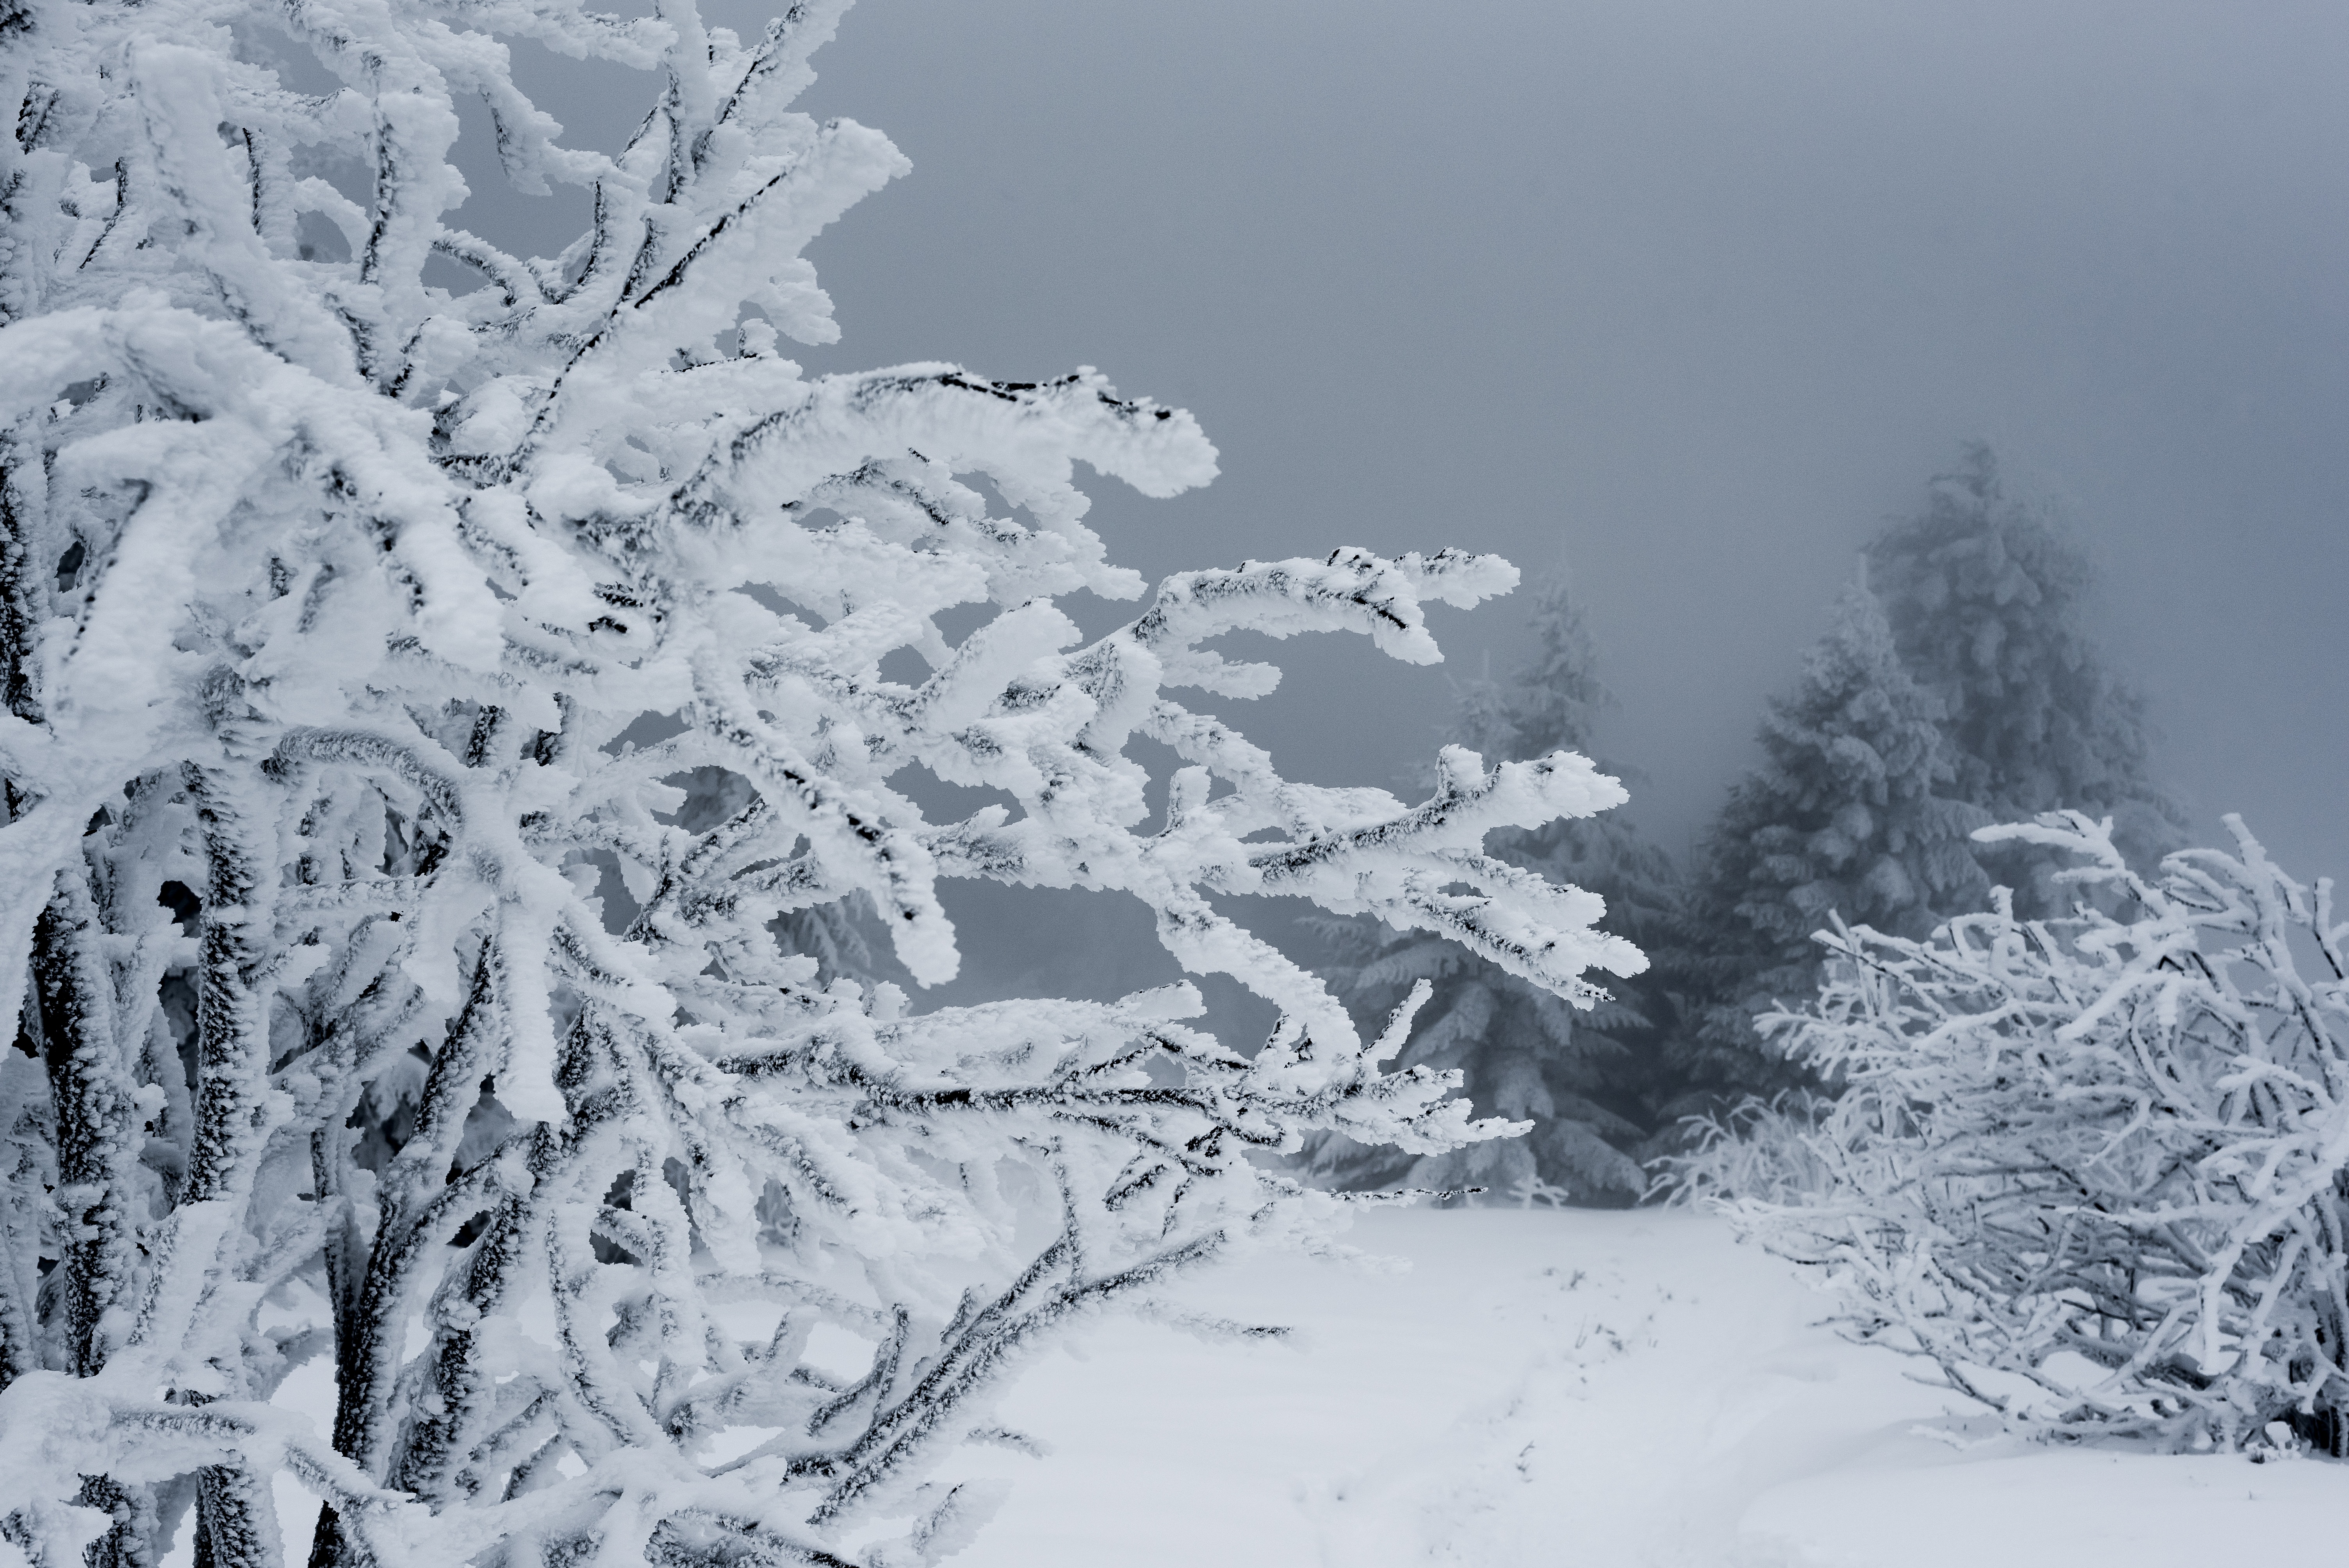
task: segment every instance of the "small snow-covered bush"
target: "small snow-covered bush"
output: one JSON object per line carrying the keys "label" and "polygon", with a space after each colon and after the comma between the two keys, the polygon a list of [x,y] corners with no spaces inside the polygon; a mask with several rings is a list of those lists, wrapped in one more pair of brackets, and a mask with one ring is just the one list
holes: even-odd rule
{"label": "small snow-covered bush", "polygon": [[1705,1205],[1742,1198],[1773,1202],[1801,1202],[1826,1190],[1831,1179],[1812,1141],[1830,1101],[1822,1092],[1789,1089],[1765,1099],[1756,1095],[1708,1114],[1683,1118],[1676,1130],[1680,1148],[1650,1160],[1645,1197],[1668,1205]]}
{"label": "small snow-covered bush", "polygon": [[1799,1145],[1818,1173],[1806,1192],[1729,1199],[1738,1223],[1777,1252],[1821,1270],[1839,1298],[1841,1321],[1855,1336],[1931,1358],[1953,1386],[2038,1433],[2131,1433],[2181,1446],[2230,1445],[2280,1419],[2336,1455],[2349,1429],[2349,927],[2333,924],[2329,881],[2308,889],[2281,872],[2235,817],[2236,852],[2176,851],[2150,880],[2133,873],[2105,822],[2067,811],[1979,834],[2078,858],[2063,877],[2084,896],[2070,919],[2018,920],[2002,889],[1992,912],[1955,919],[1923,941],[1853,928],[1823,933],[1829,971],[1815,1006],[1767,1020],[1779,1039],[1842,1090]]}
{"label": "small snow-covered bush", "polygon": [[[987,1412],[1001,1377],[1048,1334],[1235,1246],[1313,1231],[1340,1205],[1255,1160],[1322,1129],[1430,1154],[1483,1136],[1438,1072],[1388,1071],[1418,997],[1368,1042],[1326,990],[1233,917],[1256,894],[1433,931],[1561,995],[1639,955],[1592,927],[1599,901],[1482,854],[1485,833],[1612,806],[1620,788],[1570,754],[1486,768],[1454,748],[1425,801],[1286,781],[1267,752],[1173,694],[1261,695],[1277,673],[1212,651],[1221,634],[1355,631],[1402,660],[1434,660],[1423,603],[1472,604],[1516,578],[1489,557],[1335,553],[1170,577],[1126,624],[1086,641],[1055,599],[1143,593],[1085,522],[1076,462],[1163,496],[1208,480],[1215,453],[1186,414],[1119,397],[1098,374],[1003,384],[934,363],[810,378],[777,347],[836,335],[802,247],[905,162],[879,133],[791,111],[842,0],[797,0],[755,39],[704,26],[689,0],[628,20],[562,1],[162,5],[13,0],[0,21],[0,995],[22,1007],[0,1088],[0,1566],[149,1568],[189,1526],[208,1568],[412,1568],[929,1563],[969,1538],[984,1500],[925,1479],[957,1443],[1004,1439]],[[1231,975],[1280,1007],[1278,1031],[1251,1057],[1194,1029],[1188,983],[1104,1003],[1035,998],[922,1011],[898,987],[822,975],[802,916],[854,902],[921,985],[957,969],[941,883],[957,877],[1138,897],[1183,968]],[[558,256],[518,258],[446,221],[467,192],[450,154],[472,99],[515,187],[591,190],[593,225]],[[509,37],[653,74],[642,129],[617,156],[567,146],[508,71]],[[275,1396],[308,1363],[334,1369],[330,1433]],[[314,1539],[282,1541],[272,1492],[282,1477],[326,1501]]]}

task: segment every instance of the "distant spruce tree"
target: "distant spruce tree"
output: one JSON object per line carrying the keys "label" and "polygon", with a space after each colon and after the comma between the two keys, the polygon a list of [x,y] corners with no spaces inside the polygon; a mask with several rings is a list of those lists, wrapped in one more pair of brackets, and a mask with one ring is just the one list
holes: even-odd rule
{"label": "distant spruce tree", "polygon": [[[1889,524],[1866,549],[1868,571],[1911,678],[1940,700],[1943,755],[1952,772],[1941,792],[1980,807],[1997,821],[2031,821],[2043,812],[2064,809],[2115,820],[2115,841],[2142,872],[2182,841],[2180,813],[2149,779],[2142,699],[2109,672],[2083,626],[2083,608],[2094,578],[2086,556],[2054,528],[2002,493],[1995,458],[1987,445],[1968,446],[1956,470],[1935,478],[1923,512]],[[2068,913],[2073,895],[2050,882],[2058,858],[2027,845],[1986,846],[1978,852],[1994,880],[2015,887],[2021,913]]]}
{"label": "distant spruce tree", "polygon": [[[1310,1144],[1308,1162],[1319,1180],[1350,1189],[1409,1185],[1444,1190],[1483,1187],[1497,1195],[1537,1192],[1577,1205],[1609,1206],[1635,1202],[1648,1182],[1631,1151],[1651,1134],[1646,1083],[1669,1002],[1646,975],[1611,983],[1611,998],[1580,1010],[1450,944],[1365,918],[1314,921],[1324,977],[1358,1013],[1380,1018],[1424,978],[1435,987],[1402,1064],[1458,1069],[1478,1114],[1535,1122],[1527,1136],[1422,1158],[1330,1135]],[[1535,592],[1531,613],[1538,648],[1510,679],[1474,681],[1462,694],[1456,738],[1493,761],[1542,756],[1561,748],[1590,756],[1598,717],[1614,700],[1598,676],[1595,646],[1565,580],[1554,578]],[[1662,935],[1678,894],[1671,860],[1616,810],[1573,822],[1493,836],[1491,853],[1598,893],[1607,901],[1604,928],[1645,947]],[[1626,771],[1600,758],[1603,771]]]}
{"label": "distant spruce tree", "polygon": [[1798,1006],[1816,989],[1823,950],[1811,938],[1835,916],[1892,934],[1921,938],[1951,913],[1982,907],[1989,886],[1966,835],[1990,814],[1945,794],[1954,774],[1941,734],[1942,703],[1906,669],[1880,602],[1863,582],[1844,590],[1833,627],[1808,654],[1798,689],[1770,703],[1759,734],[1765,759],[1735,784],[1702,846],[1699,867],[1659,970],[1681,999],[1681,1016],[1662,1063],[1678,1089],[1660,1109],[1668,1116],[1692,1113],[1727,1098],[1796,1086],[1802,1076],[1762,1046],[1752,1018],[1777,1005]]}
{"label": "distant spruce tree", "polygon": [[2107,669],[2083,624],[2094,572],[2082,550],[2002,492],[1992,451],[1974,442],[1953,471],[1934,477],[1922,511],[1888,523],[1863,552],[1866,589],[1847,590],[1837,627],[1814,654],[1799,695],[1775,704],[1764,732],[1768,765],[1736,786],[1713,829],[1676,932],[1657,947],[1658,973],[1681,1000],[1682,1017],[1661,1066],[1676,1088],[1667,1107],[1687,1111],[1736,1092],[1769,1092],[1798,1082],[1796,1072],[1761,1049],[1750,1021],[1756,1011],[1807,996],[1817,983],[1820,951],[1810,937],[1835,915],[1893,936],[1920,941],[1941,920],[1982,910],[1992,882],[2013,886],[2023,915],[2065,914],[2075,893],[2052,881],[2058,859],[2023,840],[1978,846],[1966,836],[1972,827],[2066,809],[2115,820],[2114,840],[2142,870],[2181,841],[2178,810],[2149,779],[2142,700]]}

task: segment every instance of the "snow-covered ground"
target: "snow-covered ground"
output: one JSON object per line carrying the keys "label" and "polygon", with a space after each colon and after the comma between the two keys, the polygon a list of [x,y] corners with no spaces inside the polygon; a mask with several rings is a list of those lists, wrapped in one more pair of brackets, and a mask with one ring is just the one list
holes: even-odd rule
{"label": "snow-covered ground", "polygon": [[[1290,1345],[1206,1342],[1161,1325],[1111,1319],[1027,1366],[1000,1408],[1002,1423],[1050,1446],[1041,1460],[1002,1449],[967,1449],[953,1470],[1009,1480],[1009,1501],[950,1568],[1402,1568],[1405,1564],[1625,1568],[2210,1568],[2243,1558],[2333,1561],[2349,1515],[2349,1464],[2034,1447],[2010,1441],[1953,1396],[1914,1381],[1909,1362],[1847,1345],[1815,1324],[1824,1306],[1788,1266],[1733,1240],[1720,1220],[1690,1212],[1386,1211],[1363,1215],[1349,1241],[1402,1268],[1260,1256],[1198,1281],[1181,1298],[1197,1312],[1300,1330]],[[279,1398],[328,1420],[332,1374],[322,1360],[299,1370]],[[287,1479],[278,1488],[292,1559],[305,1550],[316,1501]],[[167,1568],[191,1561],[184,1528]]]}
{"label": "snow-covered ground", "polygon": [[1429,1563],[1734,1568],[2083,1568],[2102,1563],[2204,1568],[2244,1556],[2323,1562],[2340,1550],[2349,1509],[2349,1465],[2036,1448],[1993,1437],[1958,1447],[1944,1439],[1989,1430],[1951,1395],[1917,1384],[1899,1357],[1849,1346],[1814,1324],[1823,1305],[1783,1264],[1733,1242],[1717,1219],[1679,1212],[1382,1212],[1365,1216],[1350,1241],[1413,1266],[1384,1274],[1295,1258],[1253,1259],[1192,1288],[1185,1299],[1203,1311],[1299,1326],[1301,1346],[1206,1344],[1156,1325],[1116,1321],[1092,1331],[1078,1356],[1050,1351],[1030,1367],[1001,1409],[1005,1422],[1051,1445],[1043,1460],[990,1449],[968,1463],[1014,1483],[1008,1503],[953,1568],[1150,1568],[1158,1564],[1360,1568]]}

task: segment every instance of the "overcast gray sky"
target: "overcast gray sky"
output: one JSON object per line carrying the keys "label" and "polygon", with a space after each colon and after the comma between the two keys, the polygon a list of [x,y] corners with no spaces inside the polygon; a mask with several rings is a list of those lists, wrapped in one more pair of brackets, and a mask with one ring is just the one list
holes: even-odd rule
{"label": "overcast gray sky", "polygon": [[[2339,807],[2349,681],[2334,636],[2349,536],[2349,7],[2335,4],[1649,0],[863,0],[825,50],[805,107],[885,129],[916,166],[812,248],[845,334],[812,370],[938,357],[1019,379],[1097,364],[1126,391],[1192,407],[1223,452],[1223,478],[1203,493],[1155,503],[1101,482],[1094,513],[1119,557],[1149,572],[1364,544],[1388,550],[1454,543],[1573,572],[1622,703],[1605,748],[1651,776],[1633,810],[1677,850],[1749,758],[1760,702],[1792,680],[1861,539],[1975,437],[1993,442],[2015,489],[2066,515],[2103,564],[2106,646],[2151,696],[2163,769],[2205,822],[2239,809],[2296,872],[2349,872],[2349,828]],[[1239,719],[1304,778],[1383,783],[1433,748],[1447,705],[1446,672],[1406,670],[1351,644],[1284,649],[1288,687]],[[644,83],[614,76],[545,98],[578,131],[609,143],[642,111]],[[1439,624],[1457,674],[1516,656],[1518,610],[1510,602]],[[712,19],[755,27],[761,0],[720,0]]]}

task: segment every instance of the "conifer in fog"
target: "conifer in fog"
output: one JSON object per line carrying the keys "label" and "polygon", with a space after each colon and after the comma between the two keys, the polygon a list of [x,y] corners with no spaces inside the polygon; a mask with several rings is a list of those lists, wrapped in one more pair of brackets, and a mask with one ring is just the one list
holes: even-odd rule
{"label": "conifer in fog", "polygon": [[[1444,1191],[1481,1186],[1498,1195],[1541,1191],[1577,1204],[1630,1202],[1648,1180],[1631,1153],[1651,1131],[1642,1098],[1666,1000],[1640,976],[1625,977],[1596,1006],[1580,1009],[1448,942],[1366,920],[1319,923],[1330,956],[1322,968],[1350,1004],[1375,1015],[1394,1006],[1423,980],[1434,989],[1404,1060],[1459,1072],[1478,1113],[1532,1123],[1522,1140],[1489,1141],[1414,1160],[1390,1147],[1367,1147],[1339,1137],[1315,1140],[1310,1167],[1320,1179],[1355,1187],[1405,1185]],[[1593,750],[1596,720],[1613,700],[1598,676],[1596,649],[1565,581],[1545,583],[1529,605],[1537,650],[1509,679],[1475,681],[1464,692],[1458,731],[1462,742],[1487,756],[1518,758]],[[1599,894],[1606,900],[1605,927],[1646,948],[1661,935],[1677,891],[1671,861],[1618,810],[1500,837],[1495,851],[1526,868]]]}
{"label": "conifer in fog", "polygon": [[[2117,841],[2141,868],[2180,841],[2178,812],[2149,779],[2142,700],[2110,671],[2083,623],[2093,574],[2085,553],[2054,527],[2003,494],[1990,449],[1969,446],[1957,471],[1935,477],[1923,511],[1888,525],[1867,548],[1868,571],[1909,676],[1940,701],[1942,749],[1951,772],[1942,792],[1979,808],[1995,821],[2025,821],[2052,810],[2114,817]],[[2007,843],[1980,851],[1999,879],[2015,885],[2026,913],[2068,913],[2068,899],[2049,880],[2061,861],[2025,846]]]}
{"label": "conifer in fog", "polygon": [[[1339,1205],[1262,1161],[1321,1130],[1431,1155],[1483,1136],[1444,1074],[1381,1065],[1405,1043],[1418,991],[1368,1040],[1329,991],[1235,920],[1257,894],[1442,934],[1552,994],[1589,1001],[1584,968],[1635,969],[1637,952],[1591,927],[1599,901],[1481,852],[1485,834],[1610,807],[1621,789],[1572,755],[1499,764],[1450,748],[1425,800],[1288,782],[1267,752],[1175,694],[1260,695],[1277,673],[1212,651],[1224,632],[1358,632],[1398,659],[1434,660],[1423,603],[1471,604],[1515,582],[1495,559],[1359,552],[1171,576],[1126,624],[1085,640],[1055,599],[1144,594],[1087,525],[1075,463],[1163,497],[1209,480],[1215,453],[1187,415],[1121,397],[1089,369],[1040,384],[993,382],[937,363],[811,378],[779,348],[837,335],[802,247],[905,162],[878,132],[790,109],[843,5],[809,0],[744,39],[673,0],[636,19],[541,3],[166,6],[18,0],[1,24],[0,254],[0,996],[23,1006],[0,1078],[0,1564],[147,1568],[191,1529],[207,1568],[613,1564],[932,1563],[985,1518],[983,1489],[932,1480],[964,1441],[1008,1441],[988,1406],[1019,1357],[1077,1318],[1232,1249],[1316,1230]],[[1231,975],[1279,1009],[1277,1034],[1249,1056],[1194,1028],[1188,983],[1101,1004],[1041,997],[934,1009],[802,950],[811,913],[857,903],[921,985],[958,968],[939,884],[959,877],[1139,897],[1184,968]],[[512,185],[592,191],[593,224],[558,256],[520,257],[457,227],[459,102],[479,99]],[[648,73],[648,113],[624,150],[573,149],[509,72],[509,39]],[[308,1363],[332,1366],[337,1407],[319,1422],[275,1398]],[[915,770],[977,793],[975,810],[934,822],[906,790]],[[254,50],[264,42],[313,60],[335,85],[295,91]],[[271,1498],[282,1476],[327,1505],[285,1541]]]}
{"label": "conifer in fog", "polygon": [[1809,652],[1797,690],[1770,702],[1759,736],[1764,760],[1737,781],[1707,834],[1669,967],[1685,1008],[1670,1053],[1686,1110],[1716,1096],[1789,1087],[1795,1076],[1763,1048],[1752,1019],[1765,1009],[1800,1004],[1817,985],[1821,953],[1812,937],[1836,915],[1898,934],[1921,936],[1950,912],[1977,907],[1988,886],[1965,835],[1987,816],[1942,794],[1953,776],[1940,731],[1940,702],[1909,676],[1876,596],[1861,583],[1842,592],[1832,629]]}
{"label": "conifer in fog", "polygon": [[[2115,819],[2116,841],[2143,868],[2178,841],[2178,811],[2148,779],[2141,701],[2109,671],[2082,623],[2093,573],[2080,549],[2003,494],[1989,449],[1972,445],[1957,471],[1934,479],[1924,511],[1888,524],[1865,550],[1866,612],[1847,593],[1830,665],[1846,672],[1822,687],[1814,670],[1793,707],[1775,704],[1763,734],[1771,764],[1735,787],[1711,832],[1684,926],[1661,951],[1661,968],[1690,1005],[1670,1054],[1692,1109],[1722,1092],[1786,1087],[1790,1076],[1762,1055],[1749,1021],[1758,1008],[1797,1003],[1816,984],[1820,955],[1811,938],[1832,912],[1847,922],[1916,939],[1943,919],[1982,910],[1993,877],[2011,884],[2025,914],[2066,915],[2078,887],[2054,882],[2062,860],[2022,841],[1968,841],[1966,829],[2066,809]],[[1850,695],[1878,690],[1879,719],[1860,719]],[[1857,719],[1840,726],[1825,716],[1838,707]]]}

